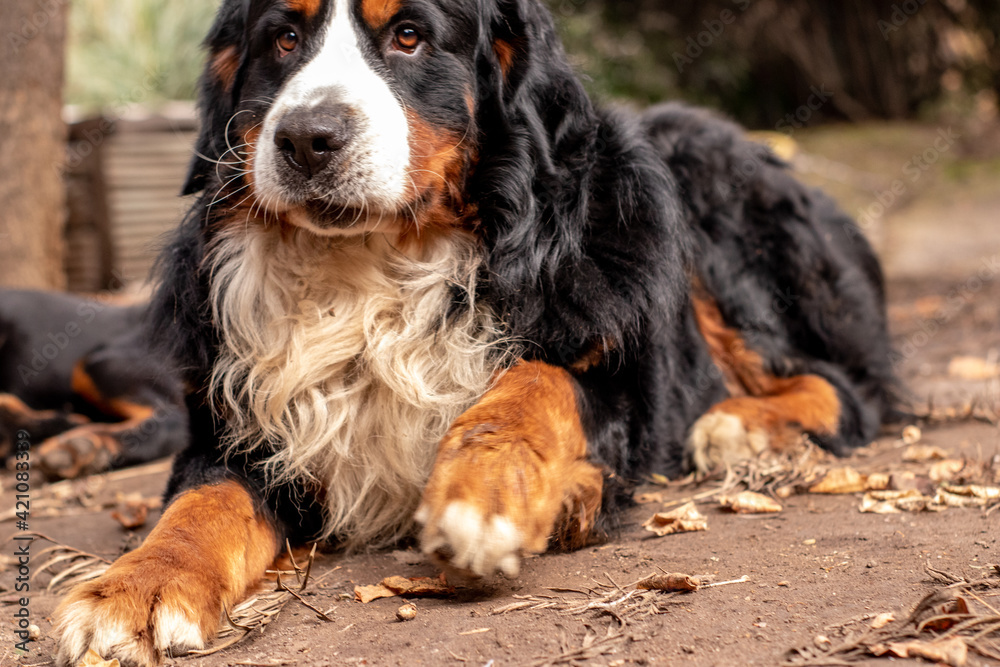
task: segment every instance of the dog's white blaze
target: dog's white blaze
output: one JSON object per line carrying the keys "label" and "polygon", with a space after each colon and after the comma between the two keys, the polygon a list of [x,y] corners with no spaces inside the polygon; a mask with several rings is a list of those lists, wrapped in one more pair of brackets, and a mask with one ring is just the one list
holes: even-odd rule
{"label": "dog's white blaze", "polygon": [[[212,303],[223,340],[210,385],[229,425],[228,451],[265,448],[265,467],[274,482],[298,480],[324,487],[327,533],[354,547],[383,543],[407,532],[435,457],[436,445],[453,421],[487,389],[500,364],[495,344],[500,335],[491,316],[473,300],[478,258],[472,240],[457,234],[426,246],[419,257],[406,257],[381,234],[334,238],[240,224],[225,234],[212,253]],[[469,306],[456,315],[447,316],[455,286],[466,292]]]}
{"label": "dog's white blaze", "polygon": [[348,106],[356,116],[356,133],[342,151],[345,171],[337,177],[341,185],[336,192],[318,194],[330,195],[331,211],[347,206],[367,210],[373,217],[385,212],[394,212],[404,205],[408,191],[409,129],[405,113],[400,101],[383,78],[367,63],[362,54],[349,0],[336,0],[320,47],[309,62],[291,78],[281,90],[266,117],[255,149],[254,172],[257,198],[267,204],[269,210],[282,212],[298,202],[290,202],[281,184],[278,169],[281,162],[273,137],[279,123],[285,114],[293,110],[317,108],[334,91],[337,102]]}

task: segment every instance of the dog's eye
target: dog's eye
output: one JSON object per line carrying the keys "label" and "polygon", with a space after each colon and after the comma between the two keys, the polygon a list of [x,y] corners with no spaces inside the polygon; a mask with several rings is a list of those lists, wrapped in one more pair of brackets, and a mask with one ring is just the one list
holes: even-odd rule
{"label": "dog's eye", "polygon": [[296,32],[289,30],[278,35],[275,42],[279,52],[279,56],[282,57],[294,51],[299,42],[299,37]]}
{"label": "dog's eye", "polygon": [[396,31],[393,42],[394,48],[405,53],[410,54],[414,53],[422,41],[420,33],[413,26],[401,26]]}

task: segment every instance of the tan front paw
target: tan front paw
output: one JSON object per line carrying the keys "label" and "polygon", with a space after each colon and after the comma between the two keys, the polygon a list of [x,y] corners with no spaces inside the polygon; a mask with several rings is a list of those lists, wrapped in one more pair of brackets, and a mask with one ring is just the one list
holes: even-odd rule
{"label": "tan front paw", "polygon": [[164,656],[178,655],[203,647],[218,625],[221,609],[210,588],[205,590],[204,583],[194,576],[167,563],[132,563],[126,555],[99,579],[77,586],[60,605],[55,615],[55,632],[58,638],[57,664],[64,666],[76,665],[87,651],[91,649],[107,660],[117,659],[126,667],[151,667],[159,664]]}
{"label": "tan front paw", "polygon": [[424,526],[421,536],[421,544],[423,551],[448,567],[468,576],[489,576],[498,571],[511,578],[519,575],[521,558],[529,552],[523,548],[525,543],[525,531],[509,518],[501,514],[491,514],[475,504],[462,500],[456,500],[447,504],[443,510],[433,514],[429,504],[422,505],[415,518]]}
{"label": "tan front paw", "polygon": [[769,438],[766,430],[750,428],[740,416],[720,411],[714,411],[706,414],[697,420],[691,428],[686,442],[686,457],[691,467],[698,472],[705,473],[722,466],[731,465],[747,459],[754,458],[769,448]]}
{"label": "tan front paw", "polygon": [[423,527],[420,537],[422,550],[444,565],[467,576],[484,577],[499,572],[509,577],[517,576],[523,556],[545,551],[552,535],[567,527],[577,535],[589,535],[601,501],[602,476],[599,469],[585,461],[558,455],[557,447],[539,445],[520,435],[491,430],[488,425],[473,429],[445,444],[415,517]]}

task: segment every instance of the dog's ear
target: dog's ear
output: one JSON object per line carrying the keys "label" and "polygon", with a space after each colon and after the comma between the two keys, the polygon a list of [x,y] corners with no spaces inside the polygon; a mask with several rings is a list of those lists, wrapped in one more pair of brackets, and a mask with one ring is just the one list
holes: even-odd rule
{"label": "dog's ear", "polygon": [[213,26],[204,43],[208,53],[208,59],[199,83],[199,134],[195,144],[195,150],[182,191],[183,195],[194,194],[204,189],[219,160],[223,158],[227,148],[227,130],[238,100],[238,94],[246,50],[247,0],[226,0],[220,8]]}
{"label": "dog's ear", "polygon": [[481,53],[486,56],[485,67],[480,63],[480,81],[491,90],[480,91],[487,95],[498,94],[503,103],[514,105],[520,102],[537,101],[542,109],[557,105],[567,108],[590,106],[587,96],[567,59],[550,12],[537,0],[486,0],[487,9],[483,14],[486,23],[483,27],[484,43],[480,45]]}
{"label": "dog's ear", "polygon": [[506,269],[524,263],[523,251],[526,245],[536,253],[548,253],[550,257],[534,257],[535,270],[548,261],[581,235],[586,213],[586,177],[596,145],[598,121],[591,102],[566,57],[551,16],[539,0],[481,0],[481,36],[478,44],[477,125],[491,130],[480,135],[477,166],[470,183],[470,195],[475,200],[497,274],[493,278],[504,281]]}

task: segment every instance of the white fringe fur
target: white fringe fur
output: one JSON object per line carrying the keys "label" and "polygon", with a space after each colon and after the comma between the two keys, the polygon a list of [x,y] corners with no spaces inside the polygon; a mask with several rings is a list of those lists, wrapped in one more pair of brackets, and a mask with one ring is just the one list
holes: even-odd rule
{"label": "white fringe fur", "polygon": [[[457,233],[424,246],[417,257],[406,256],[379,233],[347,237],[321,237],[301,229],[283,229],[252,224],[225,232],[209,257],[212,269],[212,305],[223,343],[211,378],[211,390],[228,425],[227,452],[265,449],[264,466],[272,483],[295,481],[322,486],[325,500],[325,538],[335,538],[350,549],[377,546],[397,539],[412,529],[412,515],[435,458],[437,444],[453,421],[485,392],[502,363],[495,346],[501,336],[490,314],[474,302],[478,257],[472,240]],[[455,286],[466,293],[468,307],[448,318]]]}

